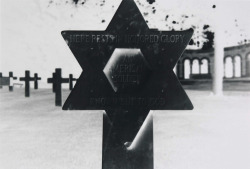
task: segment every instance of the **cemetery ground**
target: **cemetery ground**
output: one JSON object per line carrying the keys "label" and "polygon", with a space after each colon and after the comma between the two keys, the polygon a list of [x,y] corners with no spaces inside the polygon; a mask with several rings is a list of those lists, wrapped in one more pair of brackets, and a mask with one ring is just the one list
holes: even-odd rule
{"label": "cemetery ground", "polygon": [[[59,107],[55,107],[55,96],[50,89],[39,89],[37,90],[31,89],[30,98],[24,98],[24,88],[15,88],[13,92],[9,92],[7,86],[0,90],[0,168],[7,169],[101,169],[102,159],[102,111],[64,111]],[[225,89],[224,96],[218,96],[216,97],[211,94],[210,87],[206,83],[194,86],[184,86],[184,87],[194,106],[194,110],[190,111],[153,111],[154,115],[154,169],[227,169],[250,168],[250,83],[236,83],[224,84]],[[63,88],[63,103],[70,92],[69,90]]]}

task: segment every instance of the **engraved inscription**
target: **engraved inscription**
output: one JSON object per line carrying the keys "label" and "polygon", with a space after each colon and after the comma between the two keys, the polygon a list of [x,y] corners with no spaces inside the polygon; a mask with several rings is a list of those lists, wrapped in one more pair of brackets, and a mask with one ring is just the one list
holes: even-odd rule
{"label": "engraved inscription", "polygon": [[153,97],[147,98],[135,97],[131,97],[109,98],[100,98],[96,97],[98,98],[90,98],[90,105],[93,106],[102,106],[111,105],[128,106],[152,106],[150,107],[157,106],[164,106],[166,103],[166,99],[161,97]]}
{"label": "engraved inscription", "polygon": [[140,64],[141,63],[136,64],[135,59],[136,56],[127,56],[125,55],[122,59],[121,63],[119,63],[116,65],[111,66],[109,71],[111,72],[112,76],[113,82],[118,83],[136,83],[136,84],[140,83],[141,75],[140,75],[143,71],[145,69],[144,66],[146,65]]}
{"label": "engraved inscription", "polygon": [[141,49],[126,49],[116,48],[110,59],[105,67],[103,71],[105,74],[115,92],[119,90],[128,92],[133,90],[143,83],[148,75],[150,70],[149,66],[140,50]]}
{"label": "engraved inscription", "polygon": [[93,35],[89,34],[77,34],[73,35],[70,35],[69,38],[69,42],[72,43],[183,43],[185,35],[176,34],[168,35],[153,35],[155,34],[149,35],[122,35],[98,34]]}

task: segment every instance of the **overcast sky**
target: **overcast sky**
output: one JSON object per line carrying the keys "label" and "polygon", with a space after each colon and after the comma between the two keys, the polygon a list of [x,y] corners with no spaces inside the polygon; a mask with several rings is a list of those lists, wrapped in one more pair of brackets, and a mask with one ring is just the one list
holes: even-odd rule
{"label": "overcast sky", "polygon": [[[43,84],[46,85],[46,78],[50,76],[56,67],[63,68],[63,76],[68,76],[69,72],[78,77],[81,72],[80,67],[69,49],[60,34],[61,30],[104,30],[110,21],[121,1],[122,0],[106,0],[104,5],[101,0],[88,0],[82,5],[80,0],[78,5],[73,4],[71,0],[24,0],[20,1],[1,1],[1,44],[0,71],[7,75],[9,71],[13,71],[16,76],[23,76],[25,70],[31,70],[31,74],[38,73],[43,77]],[[157,28],[163,30],[168,30],[173,29],[177,30],[181,28],[187,29],[195,25],[195,33],[193,37],[195,41],[203,41],[202,35],[203,27],[206,23],[211,26],[207,29],[214,31],[214,24],[219,24],[225,34],[223,44],[225,46],[230,46],[237,45],[245,40],[249,44],[250,36],[250,22],[248,17],[250,16],[250,1],[216,1],[216,2],[201,0],[156,0],[156,2],[150,5],[146,0],[136,2],[148,23],[151,28]],[[189,46],[188,49],[197,49],[197,46]],[[173,20],[179,23],[180,24],[173,24]],[[215,9],[212,5],[216,5]],[[188,18],[184,17],[185,14]]]}

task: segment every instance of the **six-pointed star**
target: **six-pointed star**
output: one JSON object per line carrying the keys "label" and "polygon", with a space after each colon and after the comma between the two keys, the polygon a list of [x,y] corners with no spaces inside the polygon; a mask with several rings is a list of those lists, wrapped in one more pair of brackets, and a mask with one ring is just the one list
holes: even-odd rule
{"label": "six-pointed star", "polygon": [[[62,31],[62,35],[74,55],[79,63],[83,70],[81,75],[74,88],[70,94],[63,107],[64,110],[105,110],[108,112],[119,112],[124,111],[143,112],[151,110],[189,110],[194,108],[173,71],[173,68],[189,42],[193,33],[192,29],[184,31],[160,31],[149,29],[145,21],[138,8],[133,0],[123,0],[112,20],[105,31]],[[130,92],[116,92],[108,80],[103,71],[113,52],[117,49],[138,49],[142,52],[143,56],[149,65],[151,71],[147,76],[147,80],[137,89]]]}

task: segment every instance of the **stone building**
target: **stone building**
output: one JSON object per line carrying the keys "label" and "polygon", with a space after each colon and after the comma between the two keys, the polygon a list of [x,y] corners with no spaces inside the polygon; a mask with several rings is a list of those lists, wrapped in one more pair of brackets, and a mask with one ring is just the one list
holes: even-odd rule
{"label": "stone building", "polygon": [[[214,51],[213,49],[205,51],[203,50],[186,50],[183,54],[174,70],[176,73],[179,79],[210,79],[213,77],[214,55]],[[224,78],[235,78],[250,77],[250,44],[247,44],[243,45],[224,48]]]}

